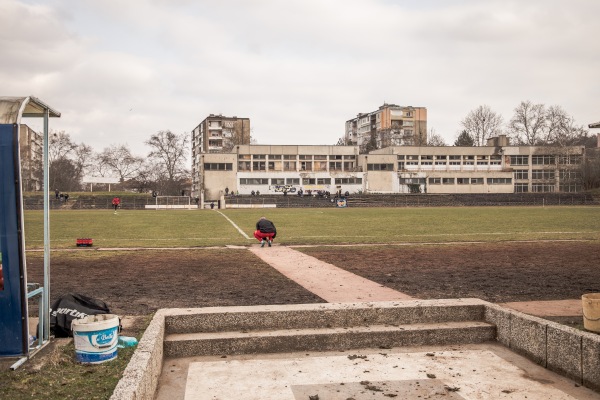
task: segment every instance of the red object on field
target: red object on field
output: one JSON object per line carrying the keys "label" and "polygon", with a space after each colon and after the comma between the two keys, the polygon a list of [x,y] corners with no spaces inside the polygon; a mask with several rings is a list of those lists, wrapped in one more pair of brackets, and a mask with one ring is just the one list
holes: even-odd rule
{"label": "red object on field", "polygon": [[78,238],[76,241],[76,245],[79,247],[88,247],[93,245],[93,239],[91,238]]}

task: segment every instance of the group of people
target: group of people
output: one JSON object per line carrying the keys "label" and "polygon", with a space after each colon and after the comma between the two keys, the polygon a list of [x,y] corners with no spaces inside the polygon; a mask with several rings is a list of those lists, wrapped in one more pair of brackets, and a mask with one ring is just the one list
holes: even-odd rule
{"label": "group of people", "polygon": [[57,189],[55,189],[55,199],[57,200],[64,201],[64,202],[68,201],[69,195],[68,193],[62,193]]}

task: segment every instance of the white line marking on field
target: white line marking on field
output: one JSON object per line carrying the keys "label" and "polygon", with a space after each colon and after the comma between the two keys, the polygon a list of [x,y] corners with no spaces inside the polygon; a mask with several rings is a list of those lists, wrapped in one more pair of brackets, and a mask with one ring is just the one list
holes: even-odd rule
{"label": "white line marking on field", "polygon": [[251,239],[251,238],[229,218],[221,212],[219,211],[217,211],[217,212],[230,222],[240,233],[242,235],[247,239]]}

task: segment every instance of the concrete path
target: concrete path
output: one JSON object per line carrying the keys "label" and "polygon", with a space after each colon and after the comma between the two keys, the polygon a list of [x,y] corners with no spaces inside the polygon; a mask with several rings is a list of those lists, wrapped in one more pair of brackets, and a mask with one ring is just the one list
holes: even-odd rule
{"label": "concrete path", "polygon": [[318,296],[330,303],[349,302],[366,302],[404,300],[413,299],[411,296],[386,287],[300,252],[284,246],[278,246],[261,248],[257,245],[251,247],[250,251],[284,275]]}
{"label": "concrete path", "polygon": [[519,311],[523,313],[540,317],[582,316],[583,315],[581,299],[571,299],[569,300],[539,301],[513,302],[499,303],[499,305]]}

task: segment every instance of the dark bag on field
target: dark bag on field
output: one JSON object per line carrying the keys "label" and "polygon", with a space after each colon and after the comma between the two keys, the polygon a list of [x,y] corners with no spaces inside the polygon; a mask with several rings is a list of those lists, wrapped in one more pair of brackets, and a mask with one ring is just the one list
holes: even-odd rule
{"label": "dark bag on field", "polygon": [[80,319],[90,315],[107,314],[111,313],[106,303],[100,300],[91,298],[77,293],[70,293],[61,297],[53,303],[50,312],[50,333],[57,337],[72,337],[73,335],[71,327],[72,321],[76,319]]}

